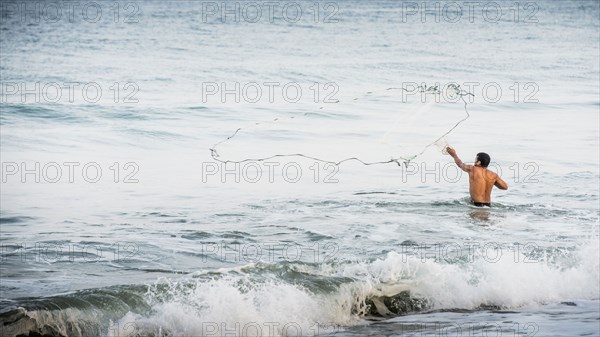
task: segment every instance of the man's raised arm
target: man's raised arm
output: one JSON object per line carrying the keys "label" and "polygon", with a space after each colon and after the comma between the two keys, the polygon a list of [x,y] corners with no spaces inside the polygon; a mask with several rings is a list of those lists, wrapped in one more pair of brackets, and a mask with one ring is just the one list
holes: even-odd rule
{"label": "man's raised arm", "polygon": [[447,151],[449,155],[453,157],[456,164],[456,165],[464,171],[467,172],[471,169],[471,166],[469,165],[464,164],[461,160],[457,155],[455,150],[453,148],[449,147],[447,147]]}

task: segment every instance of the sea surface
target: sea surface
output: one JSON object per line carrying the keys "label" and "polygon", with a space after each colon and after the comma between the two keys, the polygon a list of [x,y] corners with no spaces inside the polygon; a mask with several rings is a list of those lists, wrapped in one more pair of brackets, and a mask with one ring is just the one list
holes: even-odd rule
{"label": "sea surface", "polygon": [[[0,329],[7,336],[600,336],[600,6],[598,1],[469,2],[421,1],[145,1],[3,1],[0,5],[0,135],[2,175],[0,218]],[[493,190],[491,208],[475,208],[469,203],[468,178],[442,150],[451,144],[469,165],[479,151],[491,154],[491,168],[509,184],[508,191]]]}

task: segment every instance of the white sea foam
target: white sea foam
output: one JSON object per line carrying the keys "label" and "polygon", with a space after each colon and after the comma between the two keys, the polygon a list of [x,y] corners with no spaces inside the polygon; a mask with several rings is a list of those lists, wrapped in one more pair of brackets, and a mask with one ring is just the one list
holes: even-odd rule
{"label": "white sea foam", "polygon": [[302,266],[298,269],[324,277],[342,276],[352,280],[335,287],[334,291],[316,291],[281,280],[257,280],[246,274],[233,273],[209,280],[171,280],[166,288],[152,287],[148,296],[153,305],[153,314],[149,317],[130,314],[121,320],[121,325],[134,321],[139,329],[181,335],[208,336],[226,334],[271,336],[312,335],[317,331],[330,331],[363,322],[363,316],[367,314],[366,303],[368,299],[381,296],[392,296],[406,290],[410,291],[411,297],[426,299],[430,309],[476,309],[483,305],[519,310],[557,302],[582,299],[597,300],[600,296],[598,286],[600,280],[598,259],[599,243],[593,241],[578,249],[568,263],[559,264],[545,261],[525,263],[522,255],[517,263],[514,256],[505,254],[495,262],[477,259],[471,263],[453,264],[419,259],[392,252],[375,261],[337,265]]}

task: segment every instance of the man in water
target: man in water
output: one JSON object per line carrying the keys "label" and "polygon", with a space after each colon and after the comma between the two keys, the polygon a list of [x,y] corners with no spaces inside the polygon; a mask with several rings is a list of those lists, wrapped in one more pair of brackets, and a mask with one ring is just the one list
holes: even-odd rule
{"label": "man in water", "polygon": [[491,207],[491,193],[493,186],[495,186],[503,190],[507,190],[508,188],[507,184],[495,173],[487,169],[491,159],[489,155],[482,152],[477,154],[474,165],[465,165],[458,156],[453,148],[447,146],[447,151],[454,159],[457,166],[469,174],[470,194],[472,201],[475,206],[482,207],[484,206]]}

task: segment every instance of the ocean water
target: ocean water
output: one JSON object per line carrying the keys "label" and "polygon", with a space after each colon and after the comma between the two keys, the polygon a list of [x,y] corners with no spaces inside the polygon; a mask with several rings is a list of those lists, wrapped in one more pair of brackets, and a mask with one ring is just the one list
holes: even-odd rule
{"label": "ocean water", "polygon": [[[325,2],[145,1],[116,2],[2,1],[0,9],[1,154],[2,168],[0,249],[0,335],[6,336],[600,336],[600,150],[600,6],[598,1],[464,2],[350,0]],[[474,208],[468,201],[468,179],[440,149],[450,143],[467,164],[482,150],[492,156],[492,167],[509,185],[508,191],[493,190],[492,208]],[[355,160],[332,164],[354,156],[366,163],[397,160],[387,164],[365,165]],[[448,86],[459,84],[462,96]]]}

